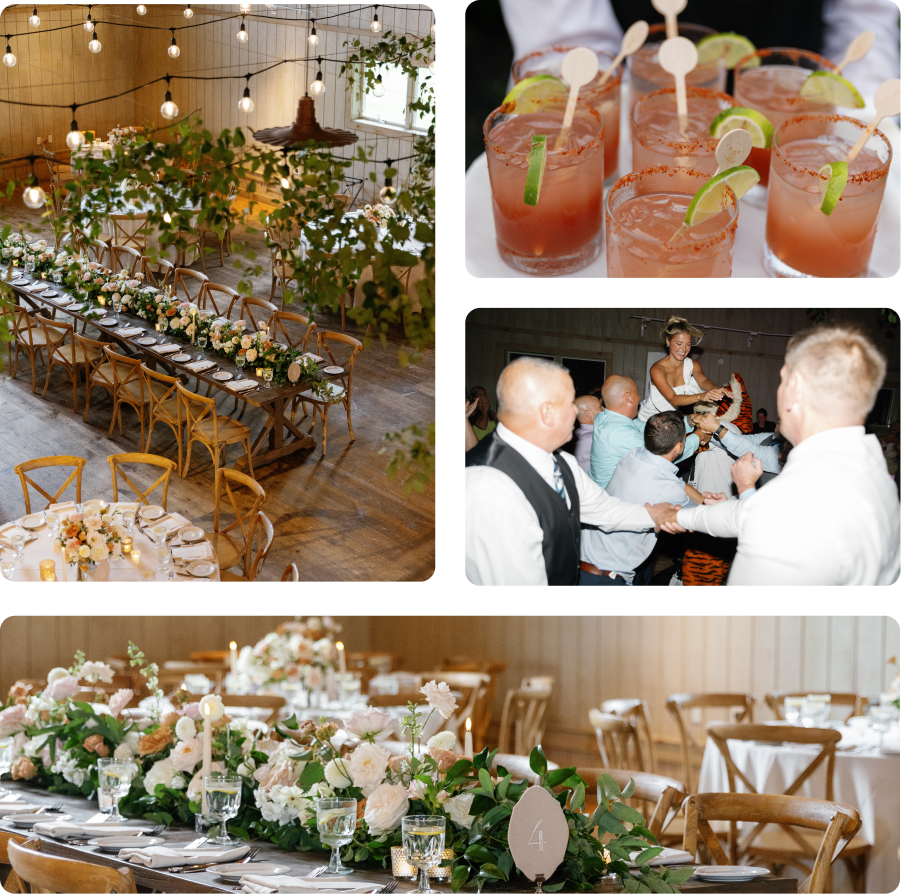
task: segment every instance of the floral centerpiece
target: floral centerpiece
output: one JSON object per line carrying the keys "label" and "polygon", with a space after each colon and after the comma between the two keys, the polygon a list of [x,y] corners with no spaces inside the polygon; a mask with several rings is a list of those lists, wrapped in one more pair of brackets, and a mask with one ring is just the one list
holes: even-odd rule
{"label": "floral centerpiece", "polygon": [[362,213],[364,218],[380,227],[386,227],[389,220],[395,217],[395,212],[391,207],[380,203],[373,205],[365,205]]}
{"label": "floral centerpiece", "polygon": [[0,257],[5,262],[12,262],[14,266],[30,267],[38,273],[46,273],[52,271],[56,254],[55,250],[49,246],[46,240],[42,239],[30,241],[20,233],[11,233],[9,227],[5,227],[3,233],[0,233]]}
{"label": "floral centerpiece", "polygon": [[98,562],[121,557],[121,539],[125,534],[125,528],[114,521],[108,505],[100,509],[92,506],[83,513],[76,513],[63,518],[54,545],[54,552],[61,553],[66,563],[77,568],[82,575],[92,575]]}

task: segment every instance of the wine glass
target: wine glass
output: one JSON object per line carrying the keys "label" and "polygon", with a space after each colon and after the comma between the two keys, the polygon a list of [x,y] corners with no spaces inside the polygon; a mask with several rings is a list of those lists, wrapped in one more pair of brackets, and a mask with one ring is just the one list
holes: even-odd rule
{"label": "wine glass", "polygon": [[804,702],[804,698],[800,697],[786,697],[784,700],[784,712],[786,720],[791,724],[797,726],[800,719],[802,706]]}
{"label": "wine glass", "polygon": [[428,876],[428,869],[440,865],[445,843],[445,820],[443,816],[417,815],[404,817],[402,821],[402,839],[404,858],[419,869],[419,880],[418,893],[431,892]]}
{"label": "wine glass", "polygon": [[173,560],[172,553],[168,546],[164,542],[156,547],[156,553],[158,558],[160,570],[163,575],[163,579],[171,581],[173,569]]}
{"label": "wine glass", "polygon": [[885,748],[884,738],[886,733],[891,729],[893,722],[897,717],[899,712],[894,706],[872,705],[869,710],[868,715],[870,726],[876,732],[880,734],[878,750],[883,752]]}
{"label": "wine glass", "polygon": [[135,509],[130,508],[122,510],[122,523],[126,531],[127,535],[131,536],[133,532],[136,516]]}
{"label": "wine glass", "polygon": [[227,821],[238,814],[241,802],[242,784],[241,777],[236,775],[211,775],[203,778],[204,794],[206,805],[206,814],[219,822],[219,834],[214,840],[216,844],[224,846],[236,843],[235,839],[230,838],[227,833]]}
{"label": "wine glass", "polygon": [[273,369],[270,367],[264,367],[262,370],[262,376],[264,380],[266,388],[270,388],[273,377]]}
{"label": "wine glass", "polygon": [[[12,763],[13,747],[13,741],[10,737],[5,739],[0,739],[0,776],[10,771]],[[0,783],[0,794],[7,794],[9,790]]]}
{"label": "wine glass", "polygon": [[111,758],[100,758],[97,763],[97,768],[99,784],[99,798],[109,802],[111,806],[109,814],[113,819],[122,819],[118,807],[119,801],[127,795],[130,788],[132,780],[137,773],[137,766],[130,761]]}
{"label": "wine glass", "polygon": [[197,360],[203,359],[203,350],[206,346],[208,342],[207,334],[198,334],[197,339],[197,343],[200,349],[201,349],[197,356]]}
{"label": "wine glass", "polygon": [[242,354],[238,354],[235,358],[235,363],[239,371],[235,377],[236,381],[242,378],[242,371],[245,365],[246,361],[246,357]]}
{"label": "wine glass", "polygon": [[44,512],[45,517],[45,521],[52,536],[57,536],[61,521],[60,516],[56,513],[48,510]]}
{"label": "wine glass", "polygon": [[159,319],[158,324],[158,328],[161,333],[165,333],[169,327],[169,322],[168,317],[164,316]]}
{"label": "wine glass", "polygon": [[159,545],[164,544],[168,528],[164,525],[160,524],[153,527],[152,533],[154,541]]}
{"label": "wine glass", "polygon": [[121,312],[122,304],[121,299],[116,292],[111,299],[114,312],[118,319],[118,317]]}
{"label": "wine glass", "polygon": [[351,874],[354,870],[343,865],[340,859],[340,847],[347,845],[352,841],[356,826],[357,814],[357,803],[355,799],[329,798],[325,799],[316,799],[317,828],[322,842],[331,848],[331,858],[326,872],[330,874],[344,875]]}
{"label": "wine glass", "polygon": [[11,534],[8,539],[15,552],[15,557],[20,560],[24,557],[24,536],[20,534]]}

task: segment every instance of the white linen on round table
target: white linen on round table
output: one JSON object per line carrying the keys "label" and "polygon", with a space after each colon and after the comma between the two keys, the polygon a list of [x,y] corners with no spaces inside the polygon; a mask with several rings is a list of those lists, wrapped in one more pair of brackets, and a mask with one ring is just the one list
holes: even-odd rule
{"label": "white linen on round table", "polygon": [[[899,811],[899,787],[901,783],[901,762],[898,755],[850,752],[842,749],[862,745],[878,745],[878,735],[856,726],[842,729],[843,737],[836,754],[833,801],[855,808],[860,814],[862,826],[858,836],[873,845],[867,864],[867,892],[892,892],[899,886],[899,865],[898,852],[901,841],[901,815]],[[781,794],[812,760],[817,748],[730,740],[729,748],[733,761],[761,794]],[[703,758],[698,787],[699,792],[728,792],[728,781],[724,761],[713,740],[708,738]],[[822,799],[825,791],[825,766],[820,766],[797,794],[802,797]],[[843,863],[839,859],[834,865],[836,891],[852,891],[850,881]],[[886,743],[898,741],[897,726],[894,731],[886,734]]]}
{"label": "white linen on round table", "polygon": [[[67,565],[63,578],[63,567],[62,554],[53,552],[53,540],[47,525],[28,534],[38,538],[24,547],[24,557],[21,561],[14,559],[13,550],[4,548],[3,561],[15,561],[17,565],[12,582],[40,582],[39,562],[44,559],[53,559],[56,564],[57,581],[73,582],[77,580],[76,568]],[[155,580],[159,567],[155,544],[146,534],[142,533],[136,520],[132,536],[134,548],[140,551],[140,565],[152,572],[152,576],[144,578],[140,567],[129,558],[116,559],[98,563],[94,581],[125,582]],[[220,573],[214,554],[212,561],[216,568],[211,580],[220,581]],[[172,582],[192,582],[190,578],[173,575]],[[119,504],[109,503],[111,509]]]}

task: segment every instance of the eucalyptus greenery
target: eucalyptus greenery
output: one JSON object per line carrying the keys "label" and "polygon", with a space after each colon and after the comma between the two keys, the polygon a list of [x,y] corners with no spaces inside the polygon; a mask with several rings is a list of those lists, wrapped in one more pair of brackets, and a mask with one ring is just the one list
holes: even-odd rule
{"label": "eucalyptus greenery", "polygon": [[[311,315],[318,307],[337,311],[341,298],[371,266],[374,278],[363,285],[363,305],[346,310],[349,317],[372,332],[386,345],[389,328],[404,325],[405,343],[397,355],[400,366],[419,362],[423,350],[433,344],[435,328],[435,161],[434,90],[427,75],[420,95],[410,108],[430,122],[427,130],[412,141],[410,173],[403,183],[396,183],[395,214],[381,231],[363,216],[345,217],[343,205],[334,199],[354,158],[369,163],[376,161],[374,148],[358,147],[352,159],[336,155],[326,146],[312,142],[283,151],[251,144],[242,128],[212,134],[196,116],[165,128],[166,142],[158,142],[153,124],[145,124],[146,134],[113,145],[101,160],[88,156],[72,160],[80,175],[76,189],[66,197],[59,185],[52,200],[61,211],[45,213],[57,237],[76,248],[101,236],[102,222],[125,201],[139,203],[148,214],[148,230],[159,229],[161,250],[167,256],[188,248],[188,238],[202,227],[222,237],[227,227],[242,222],[250,232],[278,231],[282,262],[294,271],[296,287],[286,289],[284,301]],[[356,85],[367,91],[375,84],[374,64],[391,62],[414,78],[434,45],[432,36],[411,40],[388,31],[376,45],[364,48],[358,40],[344,43],[349,52],[342,70],[350,90]],[[393,470],[407,467],[419,487],[431,475],[433,436],[420,441],[394,440]],[[268,256],[261,260],[247,242],[232,239],[232,264],[243,275],[236,290],[243,295],[251,294],[251,276],[260,276],[269,262]],[[421,259],[426,273],[416,287],[421,314],[412,313],[413,302],[397,272],[416,266]],[[10,312],[15,300],[7,286],[0,287],[0,340],[10,340]],[[249,210],[239,220],[229,196],[242,189],[250,196]],[[277,192],[280,205],[274,210],[256,198],[261,183]],[[411,237],[424,244],[419,257],[402,248]],[[396,178],[397,170],[392,164],[382,171],[382,178]],[[7,200],[24,183],[7,182]],[[296,240],[302,226],[306,245],[302,250]],[[146,255],[155,261],[157,249],[149,248]],[[21,231],[37,232],[39,228],[27,224]],[[369,176],[377,184],[380,179],[374,170]]]}

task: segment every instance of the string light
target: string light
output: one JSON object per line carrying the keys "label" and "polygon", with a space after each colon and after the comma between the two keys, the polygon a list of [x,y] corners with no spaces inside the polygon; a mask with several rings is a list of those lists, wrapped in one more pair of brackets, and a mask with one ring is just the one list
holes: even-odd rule
{"label": "string light", "polygon": [[251,5],[248,3],[241,3],[239,6],[240,12],[244,15],[250,14],[251,9]]}
{"label": "string light", "polygon": [[170,214],[168,213],[170,212],[165,212],[163,216],[163,220],[168,224],[171,223],[172,219]]}
{"label": "string light", "polygon": [[321,68],[322,58],[317,56],[317,64],[320,66],[315,79],[311,85],[310,90],[313,94],[318,96],[324,94],[325,90]]}
{"label": "string light", "polygon": [[191,3],[187,4],[183,14],[186,19],[190,19],[193,18],[194,14],[193,10],[191,8]]}
{"label": "string light", "polygon": [[36,156],[28,156],[31,163],[31,174],[28,185],[23,192],[23,199],[24,203],[28,208],[35,209],[39,209],[45,205],[47,199],[45,191],[39,185],[35,172],[34,165]]}
{"label": "string light", "polygon": [[173,120],[179,115],[179,109],[172,99],[171,93],[169,89],[171,78],[168,74],[165,77],[167,88],[160,111],[162,116],[168,120]]}
{"label": "string light", "polygon": [[375,84],[372,91],[374,96],[379,97],[384,96],[385,92],[385,88],[382,79],[381,73],[378,73],[375,79]]}
{"label": "string light", "polygon": [[146,15],[147,11],[147,7],[143,4],[139,4],[136,8],[137,14],[142,16]]}
{"label": "string light", "polygon": [[102,48],[102,45],[97,36],[96,30],[94,31],[92,36],[92,40],[88,43],[88,48],[92,53],[96,54],[100,52]]}
{"label": "string light", "polygon": [[15,66],[17,62],[17,57],[12,53],[9,41],[12,35],[6,35],[7,42],[5,55],[3,57],[3,61],[4,65],[11,68]]}
{"label": "string light", "polygon": [[84,30],[87,32],[93,32],[95,29],[95,25],[93,21],[91,13],[92,7],[91,5],[88,5],[88,14],[87,19],[83,25]]}
{"label": "string light", "polygon": [[70,131],[67,135],[65,140],[68,147],[74,152],[80,149],[86,141],[85,136],[80,131],[75,116],[77,108],[77,103],[71,106],[73,117],[70,126]]}
{"label": "string light", "polygon": [[254,109],[254,103],[250,96],[249,86],[249,82],[251,75],[246,75],[247,84],[244,89],[242,99],[239,101],[238,106],[239,110],[246,113],[251,113]]}
{"label": "string light", "polygon": [[315,25],[315,19],[311,20],[312,28],[310,33],[308,37],[308,42],[310,46],[314,46],[318,45],[319,41]]}
{"label": "string light", "polygon": [[238,41],[242,43],[246,43],[248,39],[248,35],[246,30],[244,21],[242,20],[241,26],[237,36]]}
{"label": "string light", "polygon": [[[380,199],[382,203],[390,206],[396,203],[397,195],[397,191],[393,186],[393,182],[391,177],[386,176],[385,181],[385,185],[380,192]],[[385,165],[390,169],[392,166],[392,159],[388,158]]]}
{"label": "string light", "polygon": [[177,45],[174,28],[169,28],[172,32],[171,44],[167,50],[168,56],[174,59],[180,57],[180,49]]}
{"label": "string light", "polygon": [[[377,13],[374,13],[372,21],[370,25],[370,29],[373,33],[377,33],[381,31],[381,24]],[[373,9],[378,10],[378,5],[375,5]]]}
{"label": "string light", "polygon": [[29,24],[36,28],[41,25],[41,21],[38,15],[36,7],[34,7],[32,14],[29,18]]}
{"label": "string light", "polygon": [[283,175],[281,178],[280,183],[283,189],[289,189],[291,185],[289,179],[291,175],[291,171],[289,166],[287,162],[287,152],[285,151],[286,162],[283,168]]}

